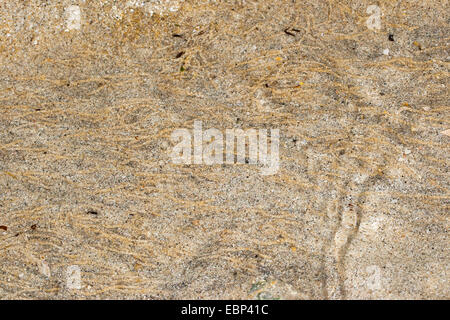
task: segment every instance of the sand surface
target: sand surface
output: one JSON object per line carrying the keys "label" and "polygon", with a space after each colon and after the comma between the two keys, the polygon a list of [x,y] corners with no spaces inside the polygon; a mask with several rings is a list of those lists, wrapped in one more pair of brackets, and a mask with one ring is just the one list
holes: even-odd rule
{"label": "sand surface", "polygon": [[[448,0],[374,1],[351,0],[243,1],[36,1],[0,1],[0,299],[450,299],[449,250],[449,61],[450,8]],[[202,121],[204,128],[280,129],[280,169],[272,175],[262,175],[257,164],[174,164],[169,154],[175,143],[169,138],[176,128],[192,129],[195,121]]]}

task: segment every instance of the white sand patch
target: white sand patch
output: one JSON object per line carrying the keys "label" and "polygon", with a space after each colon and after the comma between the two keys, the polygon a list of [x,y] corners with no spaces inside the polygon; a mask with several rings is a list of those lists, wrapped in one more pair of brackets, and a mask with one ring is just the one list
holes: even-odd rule
{"label": "white sand patch", "polygon": [[52,277],[51,276],[51,272],[50,268],[48,264],[45,260],[41,260],[39,266],[39,271],[48,278]]}
{"label": "white sand patch", "polygon": [[77,289],[77,290],[81,289],[81,271],[78,265],[72,265],[67,268],[66,273],[66,282],[67,288],[72,289]]}
{"label": "white sand patch", "polygon": [[66,30],[64,31],[77,30],[81,29],[81,10],[79,6],[75,5],[71,5],[65,9],[66,25]]}
{"label": "white sand patch", "polygon": [[161,15],[165,15],[169,13],[178,11],[185,0],[151,0],[147,1],[139,0],[129,0],[126,5],[126,7],[131,8],[142,8],[151,15],[157,14]]}

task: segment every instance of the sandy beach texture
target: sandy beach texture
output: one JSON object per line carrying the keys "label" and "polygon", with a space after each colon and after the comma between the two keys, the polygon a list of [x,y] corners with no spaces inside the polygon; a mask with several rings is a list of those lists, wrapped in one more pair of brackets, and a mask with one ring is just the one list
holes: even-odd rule
{"label": "sandy beach texture", "polygon": [[[0,2],[0,299],[450,299],[449,272],[449,61],[449,1],[327,0],[158,1],[4,0]],[[279,151],[280,169],[272,175],[263,175],[258,164],[174,164],[169,154],[175,145],[170,136],[177,127],[192,130],[195,121],[201,121],[205,129],[278,129],[280,133]]]}

